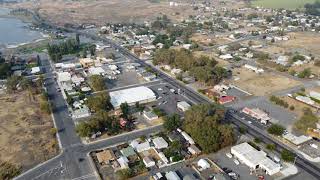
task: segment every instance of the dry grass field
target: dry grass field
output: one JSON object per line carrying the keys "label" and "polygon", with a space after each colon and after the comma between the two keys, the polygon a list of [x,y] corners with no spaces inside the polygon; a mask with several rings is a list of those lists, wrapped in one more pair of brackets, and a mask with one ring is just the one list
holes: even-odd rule
{"label": "dry grass field", "polygon": [[[61,25],[67,23],[73,24],[94,23],[98,25],[102,25],[109,22],[131,22],[142,23],[146,21],[152,20],[163,14],[167,15],[171,19],[179,21],[186,17],[195,13],[196,11],[192,10],[192,7],[184,3],[182,3],[174,7],[170,7],[169,1],[160,1],[160,3],[152,3],[147,0],[94,0],[96,1],[86,0],[76,1],[58,0],[54,1],[50,0],[38,0],[38,4],[33,1],[28,1],[14,5],[14,7],[20,7],[32,9],[38,9],[41,15],[52,22]],[[184,2],[189,2],[189,0],[185,0]]]}
{"label": "dry grass field", "polygon": [[233,74],[240,79],[236,81],[234,79],[231,83],[255,95],[260,96],[268,95],[274,92],[280,91],[292,87],[299,85],[300,85],[300,82],[278,75],[272,73],[266,72],[262,74],[256,74],[255,72],[248,70],[244,68],[236,68],[238,69],[234,69]]}
{"label": "dry grass field", "polygon": [[47,115],[40,112],[39,103],[39,94],[34,100],[30,100],[27,92],[20,92],[12,95],[0,95],[0,161],[8,161],[14,164],[21,166],[23,171],[51,158],[58,153],[58,146],[54,135],[52,134],[53,122],[50,115]]}

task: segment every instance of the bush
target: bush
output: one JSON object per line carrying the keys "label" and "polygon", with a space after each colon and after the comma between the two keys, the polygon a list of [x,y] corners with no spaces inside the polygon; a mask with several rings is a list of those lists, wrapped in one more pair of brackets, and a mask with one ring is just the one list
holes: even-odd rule
{"label": "bush", "polygon": [[289,104],[283,100],[277,97],[272,95],[269,100],[272,102],[274,102],[274,103],[283,107],[288,108],[289,106]]}
{"label": "bush", "polygon": [[22,169],[20,168],[22,167],[16,166],[8,162],[1,162],[0,165],[0,179],[5,180],[13,179],[16,176],[20,174]]}
{"label": "bush", "polygon": [[254,142],[258,144],[262,142],[263,141],[259,138],[254,138]]}
{"label": "bush", "polygon": [[261,148],[253,142],[248,142],[248,144],[249,144],[254,148],[259,151],[261,150]]}
{"label": "bush", "polygon": [[292,105],[290,107],[291,112],[292,111],[296,108]]}
{"label": "bush", "polygon": [[275,135],[280,136],[284,133],[285,128],[280,125],[276,124],[272,124],[268,129],[268,131],[267,129],[268,133]]}

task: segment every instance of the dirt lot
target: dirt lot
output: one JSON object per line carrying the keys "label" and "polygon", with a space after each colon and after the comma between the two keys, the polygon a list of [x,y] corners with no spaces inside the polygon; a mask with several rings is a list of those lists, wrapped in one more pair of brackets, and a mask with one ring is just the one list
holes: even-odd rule
{"label": "dirt lot", "polygon": [[218,60],[218,65],[224,67],[229,65],[230,63],[227,61],[219,58],[213,55],[213,53],[204,51],[194,51],[194,55],[198,57],[202,56],[200,55],[211,57],[209,58],[214,58],[217,62]]}
{"label": "dirt lot", "polygon": [[294,80],[278,75],[271,73],[266,72],[262,74],[259,75],[252,71],[246,69],[242,67],[243,68],[240,68],[234,69],[233,74],[240,79],[236,81],[232,80],[230,83],[234,84],[239,87],[255,95],[261,96],[270,94],[271,93],[279,91],[290,88],[295,86],[300,85],[300,83]]}
{"label": "dirt lot", "polygon": [[[170,7],[168,1],[162,1],[159,3],[151,3],[147,0],[104,0],[88,1],[90,0],[74,1],[58,0],[54,1],[50,0],[39,0],[39,4],[32,1],[21,3],[13,7],[20,7],[32,9],[39,9],[40,14],[51,21],[60,24],[70,23],[72,24],[91,23],[95,23],[99,25],[102,25],[108,22],[142,22],[154,19],[162,14],[166,14],[170,19],[177,20],[182,20],[182,17],[187,17],[197,12],[191,9],[193,8],[187,4],[180,3],[178,6]],[[185,0],[187,3],[189,0]]]}
{"label": "dirt lot", "polygon": [[305,108],[309,108],[314,112],[316,112],[316,109],[310,106],[296,100],[292,98],[288,97],[282,97],[283,100],[289,104],[290,107],[292,105],[296,108],[292,111],[297,115],[297,119],[300,119],[303,115],[303,111]]}
{"label": "dirt lot", "polygon": [[46,115],[40,112],[39,104],[38,101],[40,97],[35,97],[35,100],[30,100],[29,96],[27,92],[21,92],[11,95],[0,95],[0,161],[7,161],[22,166],[23,171],[32,167],[54,156],[58,153],[58,146],[54,134],[53,136],[51,130],[53,127],[53,122],[50,115]]}
{"label": "dirt lot", "polygon": [[231,42],[230,40],[225,37],[217,37],[214,35],[206,35],[198,33],[195,33],[191,38],[191,40],[196,42],[202,45],[206,45],[207,46],[211,44],[214,45],[225,44]]}

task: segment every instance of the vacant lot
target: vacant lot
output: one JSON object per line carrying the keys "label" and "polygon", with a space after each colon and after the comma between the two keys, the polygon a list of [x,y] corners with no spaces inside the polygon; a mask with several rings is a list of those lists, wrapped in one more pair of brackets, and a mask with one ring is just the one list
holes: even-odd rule
{"label": "vacant lot", "polygon": [[254,0],[251,2],[252,6],[256,7],[257,6],[269,8],[281,8],[290,9],[303,8],[306,3],[312,3],[316,1],[314,0]]}
{"label": "vacant lot", "polygon": [[0,95],[0,161],[8,161],[14,164],[22,166],[22,170],[24,171],[52,157],[58,153],[57,144],[55,137],[52,133],[53,123],[50,115],[47,115],[40,112],[39,103],[40,95],[36,96],[33,101],[27,92],[21,92],[11,95]]}
{"label": "vacant lot", "polygon": [[299,85],[300,85],[300,83],[294,80],[278,75],[271,73],[266,72],[262,74],[259,75],[252,71],[248,70],[244,68],[238,68],[233,70],[233,75],[241,79],[236,80],[232,80],[234,81],[230,82],[241,88],[255,95],[261,96],[266,95],[292,87]]}

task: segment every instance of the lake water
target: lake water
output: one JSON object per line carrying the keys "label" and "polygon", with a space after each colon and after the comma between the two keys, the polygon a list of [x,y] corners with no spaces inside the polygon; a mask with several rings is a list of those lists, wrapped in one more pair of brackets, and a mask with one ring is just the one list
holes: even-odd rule
{"label": "lake water", "polygon": [[0,8],[0,47],[1,46],[13,47],[22,44],[27,43],[43,38],[42,34],[38,31],[32,30],[27,27],[31,24],[23,22],[19,19],[15,18],[1,17],[2,16],[7,14],[11,11],[9,10],[4,8]]}

